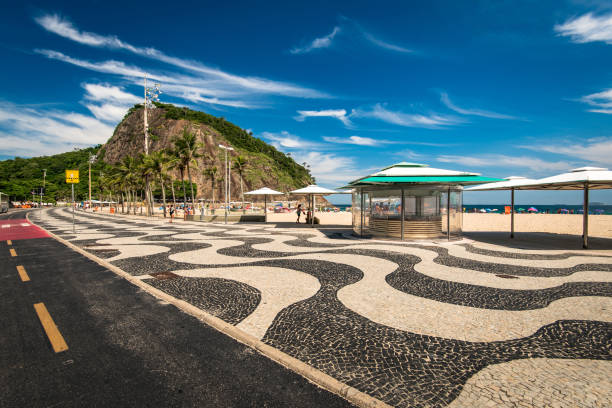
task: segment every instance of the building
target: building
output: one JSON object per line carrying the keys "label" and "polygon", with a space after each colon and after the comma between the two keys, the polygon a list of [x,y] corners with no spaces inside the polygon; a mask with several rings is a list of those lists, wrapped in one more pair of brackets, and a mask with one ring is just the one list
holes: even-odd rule
{"label": "building", "polygon": [[407,240],[423,238],[458,237],[462,232],[462,200],[463,186],[499,181],[500,179],[484,177],[477,173],[455,171],[432,168],[422,164],[402,162],[385,168],[378,172],[358,179],[348,184],[344,189],[352,189],[353,227],[354,234],[364,237],[371,237]]}

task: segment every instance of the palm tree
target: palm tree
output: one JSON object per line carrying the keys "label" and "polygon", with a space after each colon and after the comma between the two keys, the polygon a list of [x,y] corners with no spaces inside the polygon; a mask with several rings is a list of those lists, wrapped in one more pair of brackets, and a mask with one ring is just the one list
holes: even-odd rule
{"label": "palm tree", "polygon": [[125,156],[122,160],[117,167],[117,175],[122,181],[122,186],[124,190],[127,200],[127,211],[129,214],[131,207],[132,199],[136,194],[132,194],[135,186],[135,180],[137,168],[137,164],[135,159],[130,156]]}
{"label": "palm tree", "polygon": [[212,192],[212,209],[214,209],[215,195],[215,187],[217,176],[217,174],[218,170],[216,166],[209,166],[211,167],[207,167],[202,174],[210,178],[211,182]]}
{"label": "palm tree", "polygon": [[179,154],[180,159],[187,171],[191,192],[191,198],[193,207],[195,208],[195,201],[193,189],[193,185],[191,175],[191,166],[193,165],[197,167],[197,158],[201,157],[200,149],[203,147],[203,144],[197,141],[196,135],[188,130],[186,125],[183,130],[182,136],[174,141],[175,147]]}
{"label": "palm tree", "polygon": [[164,217],[166,217],[166,199],[164,181],[167,176],[167,169],[169,161],[168,157],[164,151],[157,151],[144,158],[144,166],[152,176],[160,181],[160,186],[162,191],[163,209],[164,213]]}
{"label": "palm tree", "polygon": [[245,168],[247,165],[247,161],[245,157],[240,155],[234,159],[233,169],[237,171],[239,175],[240,179],[240,183],[242,202],[242,208],[243,214],[246,213],[244,203],[243,179],[243,175]]}

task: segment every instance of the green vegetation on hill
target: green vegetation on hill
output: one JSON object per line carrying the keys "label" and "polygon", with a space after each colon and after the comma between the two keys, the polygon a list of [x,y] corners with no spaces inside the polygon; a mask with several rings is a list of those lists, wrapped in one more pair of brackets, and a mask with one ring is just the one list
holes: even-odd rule
{"label": "green vegetation on hill", "polygon": [[[19,201],[32,199],[31,190],[43,186],[43,169],[46,169],[46,193],[44,198],[47,202],[71,198],[71,186],[65,182],[65,169],[78,169],[80,173],[80,183],[75,185],[75,196],[84,199],[88,193],[87,179],[88,175],[88,162],[90,155],[97,154],[101,158],[105,151],[99,146],[82,149],[54,155],[29,158],[16,157],[15,159],[0,161],[0,191],[10,196],[11,200]],[[97,181],[97,175],[104,171],[105,165],[102,160],[98,160],[92,166],[93,189]]]}
{"label": "green vegetation on hill", "polygon": [[169,104],[156,103],[156,107],[165,109],[165,118],[178,120],[183,119],[207,125],[211,127],[223,135],[233,147],[255,153],[262,153],[272,159],[283,170],[290,176],[295,179],[302,179],[311,177],[308,170],[280,151],[248,132],[221,117],[216,117],[206,113],[192,110],[185,107],[179,107]]}

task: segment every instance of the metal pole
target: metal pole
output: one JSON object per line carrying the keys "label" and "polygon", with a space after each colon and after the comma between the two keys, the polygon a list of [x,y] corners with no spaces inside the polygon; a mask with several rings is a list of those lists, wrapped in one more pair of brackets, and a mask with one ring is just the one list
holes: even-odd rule
{"label": "metal pole", "polygon": [[73,233],[75,233],[75,206],[74,187],[74,183],[71,184],[72,190],[72,213],[73,229]]}
{"label": "metal pole", "polygon": [[227,149],[223,149],[225,150],[225,201],[225,205],[224,203],[225,209],[225,224],[227,224],[228,220],[228,210],[227,206],[228,194],[228,187],[227,189],[228,182],[227,177],[228,173],[227,168],[228,166]]}
{"label": "metal pole", "polygon": [[404,211],[405,199],[405,193],[403,188],[401,191],[400,216],[400,225],[401,231],[400,238],[403,242],[404,238],[404,217],[405,209]]}
{"label": "metal pole", "polygon": [[363,227],[365,220],[365,202],[364,191],[365,190],[361,189],[361,195],[360,200],[361,208],[360,215],[361,223],[360,232],[360,236],[363,237]]}
{"label": "metal pole", "polygon": [[267,223],[267,195],[264,195],[264,222]]}
{"label": "metal pole", "polygon": [[447,238],[450,242],[450,199],[451,201],[450,194],[451,190],[449,186],[447,196]]}
{"label": "metal pole", "polygon": [[583,219],[583,248],[586,249],[588,248],[588,220],[589,198],[589,192],[588,181],[584,184],[584,188]]}
{"label": "metal pole", "polygon": [[514,216],[515,196],[515,191],[513,187],[511,190],[511,231],[510,238],[514,238],[514,231],[515,227],[514,222]]}
{"label": "metal pole", "polygon": [[145,155],[148,155],[148,127],[147,106],[148,99],[147,94],[147,74],[145,74],[144,77],[144,130],[145,144],[144,149]]}
{"label": "metal pole", "polygon": [[90,156],[89,163],[89,169],[88,178],[89,202],[89,207],[91,210],[92,205],[91,194],[91,158]]}

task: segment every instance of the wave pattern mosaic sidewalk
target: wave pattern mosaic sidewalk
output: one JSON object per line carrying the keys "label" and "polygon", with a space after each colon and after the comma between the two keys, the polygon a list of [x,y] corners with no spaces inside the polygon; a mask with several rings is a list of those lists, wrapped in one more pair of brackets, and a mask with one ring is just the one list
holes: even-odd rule
{"label": "wave pattern mosaic sidewalk", "polygon": [[230,225],[177,222],[77,213],[76,234],[72,230],[72,215],[66,208],[47,211],[41,224],[49,230],[109,262],[150,285],[218,317],[286,353],[386,403],[397,407],[490,406],[612,406],[612,251],[518,251],[479,242],[420,242],[416,244],[399,244],[362,240],[308,228],[279,228],[272,225]]}

